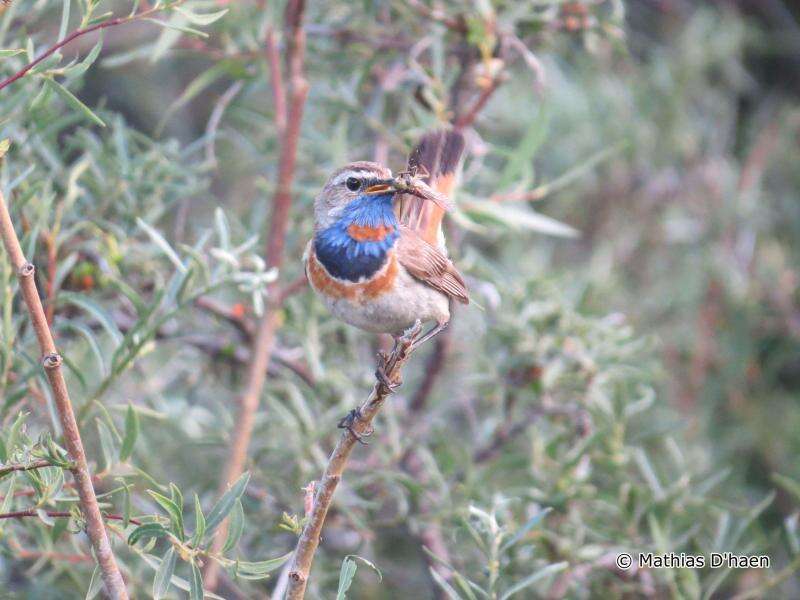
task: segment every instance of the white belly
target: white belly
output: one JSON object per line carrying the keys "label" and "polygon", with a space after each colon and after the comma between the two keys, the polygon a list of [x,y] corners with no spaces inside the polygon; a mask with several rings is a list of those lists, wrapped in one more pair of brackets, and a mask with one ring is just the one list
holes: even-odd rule
{"label": "white belly", "polygon": [[416,320],[443,323],[448,321],[450,317],[448,296],[420,282],[408,274],[404,268],[399,268],[396,284],[388,291],[374,298],[357,301],[344,298],[334,299],[321,294],[321,298],[331,312],[338,318],[347,323],[364,330],[377,333],[399,334],[414,324]]}

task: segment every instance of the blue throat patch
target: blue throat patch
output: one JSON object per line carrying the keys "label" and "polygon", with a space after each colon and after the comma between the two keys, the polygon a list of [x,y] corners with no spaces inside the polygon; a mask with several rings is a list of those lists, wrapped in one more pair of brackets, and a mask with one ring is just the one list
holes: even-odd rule
{"label": "blue throat patch", "polygon": [[[398,225],[392,205],[393,194],[379,195],[363,195],[347,205],[338,221],[315,236],[314,247],[317,259],[331,275],[337,278],[355,282],[370,277],[384,265],[388,252],[394,245],[399,236]],[[394,228],[381,240],[358,240],[353,238],[348,231],[351,225],[369,228]]]}

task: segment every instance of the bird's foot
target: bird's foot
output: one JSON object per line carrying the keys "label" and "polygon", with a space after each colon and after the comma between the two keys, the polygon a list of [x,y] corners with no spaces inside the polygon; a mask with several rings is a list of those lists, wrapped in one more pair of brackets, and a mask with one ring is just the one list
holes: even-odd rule
{"label": "bird's foot", "polygon": [[337,427],[341,429],[346,429],[361,445],[368,445],[364,438],[370,437],[374,431],[372,427],[371,427],[361,434],[354,429],[355,422],[363,420],[363,416],[359,408],[357,408],[352,410],[343,418],[339,421]]}
{"label": "bird's foot", "polygon": [[402,385],[402,380],[400,379],[394,381],[390,379],[385,370],[386,360],[383,360],[381,364],[375,369],[375,376],[379,383],[385,387],[389,394],[395,393],[395,390]]}

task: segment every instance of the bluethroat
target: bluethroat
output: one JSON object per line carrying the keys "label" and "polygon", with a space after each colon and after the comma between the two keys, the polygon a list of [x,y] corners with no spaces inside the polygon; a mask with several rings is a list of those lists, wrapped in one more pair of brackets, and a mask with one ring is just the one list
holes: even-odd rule
{"label": "bluethroat", "polygon": [[417,322],[433,322],[434,326],[413,344],[418,345],[433,337],[449,324],[452,300],[468,304],[468,295],[464,280],[448,257],[442,230],[442,222],[448,198],[452,193],[464,146],[463,136],[459,132],[447,130],[428,133],[411,153],[406,171],[394,177],[388,168],[373,162],[354,162],[335,171],[315,200],[315,231],[304,256],[306,273],[310,284],[331,312],[342,321],[370,332],[389,333],[396,337]]}

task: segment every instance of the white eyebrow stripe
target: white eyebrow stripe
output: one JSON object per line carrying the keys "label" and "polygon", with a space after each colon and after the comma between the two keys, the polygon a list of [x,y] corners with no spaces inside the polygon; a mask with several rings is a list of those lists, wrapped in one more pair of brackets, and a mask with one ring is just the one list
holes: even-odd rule
{"label": "white eyebrow stripe", "polygon": [[363,179],[380,177],[381,175],[375,171],[356,169],[358,170],[348,170],[341,173],[335,177],[331,183],[334,186],[342,183],[352,176],[358,179]]}

